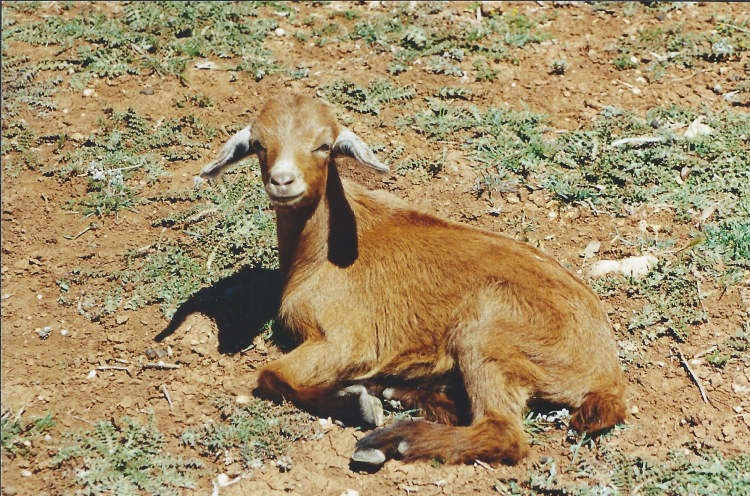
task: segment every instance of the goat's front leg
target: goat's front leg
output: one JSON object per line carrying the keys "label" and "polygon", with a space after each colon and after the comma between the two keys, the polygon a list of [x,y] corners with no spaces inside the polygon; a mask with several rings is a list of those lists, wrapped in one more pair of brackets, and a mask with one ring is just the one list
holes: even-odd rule
{"label": "goat's front leg", "polygon": [[322,417],[332,416],[348,425],[358,425],[370,428],[377,427],[383,424],[383,408],[380,400],[369,394],[363,385],[345,385],[346,372],[358,368],[349,362],[347,352],[332,346],[325,341],[316,341],[303,344],[289,354],[262,368],[259,373],[255,395],[276,401],[288,401],[300,408]]}

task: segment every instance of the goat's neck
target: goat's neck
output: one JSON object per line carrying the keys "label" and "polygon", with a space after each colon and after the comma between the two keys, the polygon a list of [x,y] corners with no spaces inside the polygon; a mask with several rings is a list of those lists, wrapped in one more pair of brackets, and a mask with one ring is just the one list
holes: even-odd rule
{"label": "goat's neck", "polygon": [[329,167],[324,195],[311,205],[289,211],[277,210],[277,225],[279,248],[279,264],[283,280],[286,282],[293,267],[297,270],[303,270],[307,267],[311,268],[326,260],[340,267],[346,267],[352,264],[357,257],[357,242],[356,221],[352,210],[346,198],[341,180],[336,169],[336,165],[332,162]]}

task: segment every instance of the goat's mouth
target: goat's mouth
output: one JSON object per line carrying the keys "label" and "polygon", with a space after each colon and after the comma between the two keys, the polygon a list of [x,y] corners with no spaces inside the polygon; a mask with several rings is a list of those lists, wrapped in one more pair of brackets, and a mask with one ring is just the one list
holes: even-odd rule
{"label": "goat's mouth", "polygon": [[293,208],[299,201],[304,195],[304,191],[294,194],[289,194],[285,195],[271,194],[269,192],[269,197],[274,207],[284,209]]}

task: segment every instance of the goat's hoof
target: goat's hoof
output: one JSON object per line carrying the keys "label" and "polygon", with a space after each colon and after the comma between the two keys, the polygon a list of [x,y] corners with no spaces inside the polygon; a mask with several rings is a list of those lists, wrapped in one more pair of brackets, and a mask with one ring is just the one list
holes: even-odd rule
{"label": "goat's hoof", "polygon": [[361,463],[371,465],[382,465],[386,461],[386,457],[384,453],[377,449],[359,449],[354,452],[351,458],[353,462]]}
{"label": "goat's hoof", "polygon": [[359,402],[362,419],[368,426],[377,427],[383,425],[384,419],[384,413],[382,403],[378,398],[368,394],[366,388],[361,385],[354,385],[346,388],[340,393],[341,395],[355,394],[359,396]]}

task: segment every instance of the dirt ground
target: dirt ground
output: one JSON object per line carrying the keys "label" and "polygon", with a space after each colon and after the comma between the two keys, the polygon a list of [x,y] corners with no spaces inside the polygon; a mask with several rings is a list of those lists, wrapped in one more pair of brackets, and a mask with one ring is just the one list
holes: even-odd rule
{"label": "dirt ground", "polygon": [[[90,428],[89,422],[127,415],[146,423],[145,410],[152,409],[173,453],[194,456],[176,443],[185,428],[218,416],[208,397],[216,393],[249,394],[253,370],[282,354],[277,348],[260,346],[246,353],[221,353],[216,318],[223,309],[188,314],[162,342],[154,339],[170,325],[154,305],[134,312],[121,310],[97,322],[88,321],[76,309],[58,305],[58,279],[83,262],[111,269],[118,266],[123,249],[148,246],[161,229],[150,222],[175,210],[178,206],[157,202],[95,221],[102,226],[73,240],[63,237],[80,232],[91,222],[66,212],[61,206],[84,186],[28,171],[14,178],[2,172],[2,408],[29,416],[52,413],[60,428]],[[475,105],[526,108],[552,115],[552,129],[574,130],[597,118],[604,106],[615,105],[643,115],[652,107],[673,103],[718,111],[728,104],[709,89],[743,72],[743,61],[728,63],[720,73],[671,69],[661,80],[647,84],[638,69],[617,72],[603,46],[665,21],[642,11],[631,17],[595,11],[585,5],[553,6],[552,2],[505,3],[501,8],[532,15],[557,8],[560,14],[545,27],[557,41],[517,50],[518,65],[501,61],[495,82],[460,81],[475,92]],[[705,287],[708,322],[693,328],[690,340],[679,347],[702,383],[711,403],[705,403],[667,338],[642,349],[638,364],[627,364],[629,427],[603,441],[625,452],[664,459],[669,451],[691,441],[716,446],[726,457],[750,451],[750,417],[740,415],[750,409],[750,369],[732,364],[719,371],[704,360],[706,350],[732,335],[749,316],[741,293],[749,289],[739,284],[720,299],[720,292]],[[95,129],[104,101],[119,111],[131,107],[154,120],[171,117],[174,101],[189,91],[212,96],[214,107],[195,110],[198,117],[217,127],[247,122],[267,97],[292,91],[315,95],[319,87],[342,75],[365,86],[374,76],[390,77],[397,88],[412,84],[425,93],[446,85],[443,77],[412,69],[392,77],[385,71],[389,59],[354,43],[333,41],[322,48],[284,36],[268,43],[281,63],[295,68],[301,61],[313,63],[314,77],[298,81],[288,77],[267,77],[259,82],[243,77],[231,83],[227,72],[198,70],[191,63],[186,72],[190,89],[173,78],[134,76],[92,80],[93,96],[84,97],[80,92],[60,93],[59,109],[50,120],[25,116],[40,136],[64,128],[87,135]],[[537,229],[528,235],[548,253],[575,270],[583,268],[580,254],[592,239],[602,241],[599,257],[617,258],[638,253],[612,241],[616,225],[621,235],[637,233],[644,220],[651,225],[670,225],[672,239],[688,240],[689,225],[676,224],[669,209],[643,206],[624,219],[595,214],[586,208],[550,209],[544,191],[531,194],[526,190],[490,198],[470,193],[476,178],[470,163],[459,151],[450,151],[444,172],[422,185],[396,174],[385,182],[346,163],[340,164],[342,173],[373,187],[392,189],[394,194],[450,219],[498,232],[508,230],[508,220],[522,212],[536,219]],[[221,495],[255,494],[340,495],[350,489],[364,495],[490,494],[497,478],[522,477],[545,455],[568,462],[573,457],[564,432],[533,448],[530,457],[515,467],[409,465],[393,459],[375,473],[354,472],[348,463],[360,431],[333,426],[319,440],[298,442],[292,451],[293,469],[283,472],[271,465],[250,471],[236,484],[221,489]],[[2,465],[3,494],[59,494],[69,491],[43,445],[33,447],[32,458],[15,457]],[[374,126],[353,116],[353,129],[368,142],[389,141],[431,156],[441,148],[412,134],[399,134],[394,125]],[[687,28],[699,30],[716,10],[745,18],[750,10],[744,3],[715,5],[702,3],[668,13],[671,19],[681,18]],[[144,188],[143,196],[149,197],[149,188],[174,189],[186,187],[227,137],[221,136],[201,161],[179,161],[170,166],[171,177]],[[172,362],[183,366],[178,370],[100,371],[92,378],[90,372],[121,359],[135,365],[150,350],[168,350]],[[642,304],[618,295],[604,301],[616,329],[627,327],[628,315]],[[570,67],[563,77],[550,75],[550,61],[565,57]],[[215,469],[233,478],[243,474],[239,464],[217,465]],[[390,124],[399,115],[399,106],[391,106],[377,119]],[[211,479],[205,478],[190,494],[211,494]],[[49,339],[40,340],[35,329],[53,327]],[[470,17],[469,2],[450,5]],[[334,8],[299,4],[300,12]],[[386,8],[350,3],[348,9]],[[47,49],[42,46],[28,55],[41,58]],[[174,408],[167,403],[161,388],[168,388]],[[52,158],[52,149],[41,148],[41,157]],[[11,42],[11,51],[27,46]],[[153,95],[139,93],[151,87]]]}

